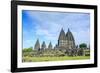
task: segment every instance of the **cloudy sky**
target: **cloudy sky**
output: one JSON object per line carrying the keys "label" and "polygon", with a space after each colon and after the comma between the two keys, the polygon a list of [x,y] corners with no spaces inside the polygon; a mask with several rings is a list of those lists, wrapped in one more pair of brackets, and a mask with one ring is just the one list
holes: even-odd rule
{"label": "cloudy sky", "polygon": [[58,41],[59,34],[62,28],[64,29],[65,33],[68,31],[68,27],[74,36],[76,44],[85,43],[89,44],[90,40],[90,31],[89,33],[90,29],[90,14],[86,13],[78,13],[72,12],[74,13],[68,12],[51,12],[39,11],[35,11],[23,10],[22,13],[22,17],[23,33],[23,48],[34,47],[34,45],[37,39],[39,39],[41,45],[44,40],[45,42],[48,46],[49,42],[52,42],[53,47],[56,43],[57,45],[57,39]]}

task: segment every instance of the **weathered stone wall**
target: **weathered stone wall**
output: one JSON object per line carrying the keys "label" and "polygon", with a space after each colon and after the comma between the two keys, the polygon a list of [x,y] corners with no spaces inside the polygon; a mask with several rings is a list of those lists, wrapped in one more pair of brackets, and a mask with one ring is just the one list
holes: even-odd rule
{"label": "weathered stone wall", "polygon": [[68,50],[64,49],[48,49],[40,50],[36,51],[38,50],[34,50],[31,52],[25,52],[24,51],[23,56],[28,56],[35,57],[33,56],[38,57],[49,56],[53,57],[51,56],[89,56],[90,55],[90,51],[89,50],[85,50],[80,48],[78,49],[66,49]]}

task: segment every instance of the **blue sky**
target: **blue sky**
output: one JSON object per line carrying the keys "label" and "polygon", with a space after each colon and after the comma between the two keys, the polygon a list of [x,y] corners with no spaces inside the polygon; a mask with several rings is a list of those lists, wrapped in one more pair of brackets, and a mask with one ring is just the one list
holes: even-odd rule
{"label": "blue sky", "polygon": [[52,42],[53,47],[56,43],[57,45],[57,39],[58,41],[59,34],[62,28],[64,29],[65,33],[68,31],[68,27],[74,36],[76,45],[77,44],[84,43],[85,43],[89,44],[90,42],[90,14],[88,13],[83,13],[67,12],[52,12],[40,11],[36,11],[30,10],[32,11],[27,10],[23,10],[22,13],[22,17],[23,33],[23,48],[34,47],[34,45],[37,39],[39,39],[41,45],[44,40],[46,44],[48,47],[49,42]]}

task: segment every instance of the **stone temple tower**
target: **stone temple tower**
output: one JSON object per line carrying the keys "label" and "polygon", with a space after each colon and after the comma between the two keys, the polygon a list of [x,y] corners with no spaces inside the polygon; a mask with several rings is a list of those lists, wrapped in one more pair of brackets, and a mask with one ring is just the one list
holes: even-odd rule
{"label": "stone temple tower", "polygon": [[58,47],[61,48],[70,49],[75,48],[75,41],[73,35],[69,29],[68,28],[68,33],[67,31],[66,35],[64,31],[62,27],[58,40]]}
{"label": "stone temple tower", "polygon": [[65,48],[67,44],[67,39],[64,31],[62,27],[58,40],[58,46],[62,48]]}
{"label": "stone temple tower", "polygon": [[66,37],[68,42],[67,43],[67,47],[70,49],[75,48],[75,41],[73,35],[69,29],[68,30],[67,34],[66,32]]}
{"label": "stone temple tower", "polygon": [[37,40],[34,47],[35,50],[39,50],[40,49],[40,45],[39,40],[38,38]]}
{"label": "stone temple tower", "polygon": [[42,51],[44,49],[46,49],[46,45],[44,41],[43,42],[41,46]]}

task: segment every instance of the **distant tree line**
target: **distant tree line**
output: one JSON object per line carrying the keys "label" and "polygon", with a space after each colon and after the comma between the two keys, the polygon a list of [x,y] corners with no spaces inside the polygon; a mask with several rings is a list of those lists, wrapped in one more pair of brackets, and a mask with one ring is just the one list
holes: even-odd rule
{"label": "distant tree line", "polygon": [[30,47],[29,48],[25,48],[24,47],[23,52],[32,52],[33,48],[34,47]]}

